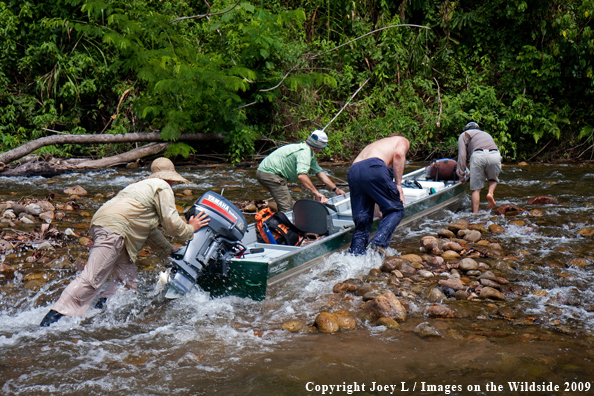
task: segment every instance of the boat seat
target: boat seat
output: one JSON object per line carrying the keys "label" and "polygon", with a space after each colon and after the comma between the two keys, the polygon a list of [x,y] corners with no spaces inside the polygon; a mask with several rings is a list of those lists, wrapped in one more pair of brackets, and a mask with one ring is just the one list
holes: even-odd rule
{"label": "boat seat", "polygon": [[294,204],[293,211],[293,222],[296,227],[307,233],[313,233],[319,235],[329,235],[333,233],[333,227],[331,214],[326,206],[320,202],[312,199],[301,199]]}

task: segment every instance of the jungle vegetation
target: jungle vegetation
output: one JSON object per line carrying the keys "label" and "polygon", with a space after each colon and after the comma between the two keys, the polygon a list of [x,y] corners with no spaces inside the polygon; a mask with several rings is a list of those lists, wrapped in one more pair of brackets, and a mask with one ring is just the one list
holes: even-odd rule
{"label": "jungle vegetation", "polygon": [[[324,128],[359,87],[364,86],[335,121],[327,127],[331,146],[321,154],[323,159],[349,159],[370,142],[398,131],[410,138],[412,160],[455,156],[457,138],[464,124],[473,119],[493,135],[507,160],[593,159],[594,110],[594,0],[300,0],[220,0],[208,2],[201,0],[5,0],[0,1],[0,151],[7,151],[29,141],[56,133],[87,134],[121,134],[129,132],[159,132],[164,139],[174,141],[182,133],[224,134],[226,143],[215,148],[232,162],[251,158],[261,150],[261,142],[293,142],[303,140],[312,130]],[[38,151],[64,157],[77,155],[108,156],[130,149],[130,144],[110,145],[69,145],[44,147]],[[169,147],[167,155],[186,155],[202,148],[179,142]]]}

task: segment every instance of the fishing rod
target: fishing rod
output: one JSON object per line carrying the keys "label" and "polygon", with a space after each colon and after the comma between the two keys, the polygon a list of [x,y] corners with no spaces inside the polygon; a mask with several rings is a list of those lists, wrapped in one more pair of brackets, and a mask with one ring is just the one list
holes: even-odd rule
{"label": "fishing rod", "polygon": [[369,77],[355,92],[340,110],[330,121],[322,130],[323,131],[337,118],[346,107],[358,93],[369,81],[372,77]]}

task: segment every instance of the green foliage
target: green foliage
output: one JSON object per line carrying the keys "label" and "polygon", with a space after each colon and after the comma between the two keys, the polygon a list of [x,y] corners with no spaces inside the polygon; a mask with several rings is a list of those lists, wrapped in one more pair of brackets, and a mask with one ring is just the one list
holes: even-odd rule
{"label": "green foliage", "polygon": [[[215,133],[225,135],[225,149],[234,162],[252,155],[256,140],[262,137],[286,141],[301,141],[314,129],[323,129],[364,81],[371,80],[327,129],[331,146],[320,155],[326,159],[349,159],[368,143],[397,131],[411,139],[411,157],[417,159],[455,155],[457,138],[463,124],[474,119],[494,137],[507,159],[532,157],[535,146],[558,140],[545,155],[572,157],[571,147],[592,139],[594,80],[593,0],[450,1],[410,0],[404,2],[321,0],[255,2],[227,0],[211,4],[210,12],[221,14],[172,22],[176,17],[206,14],[210,9],[202,2],[135,0],[100,0],[32,1],[0,0],[0,133],[0,150],[4,151],[57,130],[73,133],[120,133],[158,130],[163,138],[176,143],[168,147],[168,156],[186,156],[198,148],[177,142],[181,133]],[[127,145],[88,148],[73,145],[43,149],[57,156],[112,153],[128,149]],[[391,27],[366,36],[371,31],[403,23],[423,25],[431,28]]]}

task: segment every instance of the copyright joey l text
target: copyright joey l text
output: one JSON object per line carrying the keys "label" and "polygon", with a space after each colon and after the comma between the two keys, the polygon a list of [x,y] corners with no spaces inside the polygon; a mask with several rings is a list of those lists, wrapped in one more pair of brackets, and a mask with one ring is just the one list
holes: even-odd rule
{"label": "copyright joey l text", "polygon": [[582,381],[564,382],[561,384],[556,384],[552,382],[520,382],[512,381],[499,384],[489,382],[482,384],[467,385],[455,384],[432,384],[425,382],[407,382],[403,381],[395,384],[381,384],[377,382],[365,383],[354,382],[350,383],[343,382],[342,384],[318,384],[314,382],[307,382],[305,386],[306,391],[326,395],[341,394],[354,394],[360,392],[384,392],[387,394],[403,393],[416,391],[427,392],[442,392],[446,394],[465,391],[470,392],[499,392],[504,391],[527,392],[549,392],[553,391],[576,392],[588,392],[592,387],[592,381]]}

